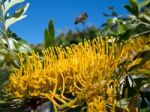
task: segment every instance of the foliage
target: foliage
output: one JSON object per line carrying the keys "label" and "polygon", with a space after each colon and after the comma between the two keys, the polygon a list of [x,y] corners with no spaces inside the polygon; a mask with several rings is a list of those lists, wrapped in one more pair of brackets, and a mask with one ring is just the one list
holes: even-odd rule
{"label": "foliage", "polygon": [[45,48],[49,48],[50,46],[54,46],[55,44],[55,34],[53,22],[51,19],[49,23],[48,29],[45,29],[44,36],[44,43],[45,41],[44,45],[45,43]]}
{"label": "foliage", "polygon": [[150,33],[150,13],[149,15],[150,9],[150,1],[148,0],[143,0],[140,2],[139,2],[136,0],[129,0],[129,5],[124,5],[124,7],[132,14],[127,16],[121,15],[112,16],[112,18],[109,18],[106,23],[103,24],[103,28],[101,33],[103,37],[110,35],[113,35],[115,38],[117,42],[125,41],[131,38],[137,37],[141,35],[148,34]]}
{"label": "foliage", "polygon": [[56,45],[58,46],[62,45],[63,46],[69,46],[73,44],[78,44],[79,42],[83,42],[85,38],[86,39],[93,40],[94,38],[98,36],[98,32],[100,31],[99,29],[94,27],[95,26],[91,26],[83,30],[79,30],[79,29],[75,32],[74,32],[71,30],[69,30],[66,34],[62,33],[56,38]]}
{"label": "foliage", "polygon": [[[21,20],[27,16],[23,14],[26,12],[26,11],[29,5],[29,3],[26,4],[26,5],[15,10],[12,15],[9,15],[9,13],[12,8],[13,7],[25,1],[23,0],[0,0],[0,22],[2,27],[0,29],[0,50],[1,48],[0,55],[0,111],[3,111],[3,107],[2,106],[4,103],[5,107],[8,103],[5,104],[4,102],[9,99],[9,95],[5,94],[5,93],[3,90],[4,86],[8,83],[8,79],[10,74],[12,71],[11,65],[12,66],[18,66],[17,58],[17,54],[18,52],[22,52],[27,51],[27,52],[31,50],[28,43],[25,41],[21,39],[16,35],[10,30],[9,29],[10,26],[16,22]],[[11,99],[11,104],[15,105],[14,104],[14,103]]]}
{"label": "foliage", "polygon": [[0,30],[1,37],[0,38],[0,43],[1,41],[0,45],[2,46],[0,46],[2,50],[1,53],[0,57],[2,58],[3,57],[3,59],[1,61],[1,63],[8,62],[12,61],[11,60],[11,58],[15,58],[16,57],[16,53],[19,51],[30,51],[30,49],[27,42],[18,38],[14,37],[14,33],[13,33],[8,29],[11,25],[20,20],[26,17],[27,16],[23,14],[26,12],[26,11],[29,5],[29,3],[28,3],[23,7],[18,8],[12,15],[13,16],[10,16],[8,11],[14,6],[18,4],[23,2],[25,0],[2,0],[4,1],[0,1],[0,11],[1,15],[0,18],[2,26],[2,28]]}
{"label": "foliage", "polygon": [[[149,0],[145,0],[138,3],[138,1],[134,0],[129,0],[129,5],[124,5],[124,7],[132,14],[128,16],[120,16],[116,15],[114,16],[110,16],[113,18],[108,19],[107,23],[103,24],[104,27],[101,33],[104,37],[107,35],[112,35],[115,37],[115,41],[119,43],[125,41],[123,42],[128,43],[127,46],[131,46],[129,40],[133,38],[137,37],[137,39],[135,39],[135,43],[138,43],[136,47],[140,50],[138,46],[144,45],[141,50],[138,54],[135,53],[135,49],[131,48],[130,52],[131,52],[133,56],[128,60],[124,61],[120,66],[119,64],[119,69],[116,69],[122,74],[125,76],[120,78],[118,89],[118,99],[117,106],[120,108],[117,110],[124,111],[121,109],[125,109],[127,111],[142,111],[146,112],[150,111],[150,107],[149,102],[150,100],[148,95],[150,94],[149,87],[149,78],[150,70],[149,66],[150,60],[149,50],[150,48],[149,41],[146,40],[148,39],[143,39],[139,38],[139,35],[149,35],[150,31],[149,10],[150,2]],[[126,71],[122,73],[122,69]],[[143,64],[148,63],[145,65]],[[149,38],[149,37],[150,36],[146,37]],[[138,44],[141,43],[141,45]],[[145,89],[142,88],[144,87]]]}
{"label": "foliage", "polygon": [[[118,65],[118,69],[117,73],[122,75],[124,76],[120,78],[118,86],[118,101],[117,103],[118,107],[123,108],[123,109],[127,108],[131,111],[136,111],[136,109],[139,111],[149,111],[149,104],[145,102],[149,102],[149,95],[147,94],[150,94],[149,87],[149,83],[150,75],[149,77],[150,69],[150,65],[149,67],[150,61],[149,53],[150,47],[150,45],[146,43],[149,43],[150,39],[149,37],[139,37],[134,39],[128,40],[128,41],[124,47],[126,51],[131,53],[130,57],[126,55],[128,58],[124,58],[123,62],[122,63]],[[131,48],[128,46],[132,46]],[[124,55],[125,57],[125,53]]]}

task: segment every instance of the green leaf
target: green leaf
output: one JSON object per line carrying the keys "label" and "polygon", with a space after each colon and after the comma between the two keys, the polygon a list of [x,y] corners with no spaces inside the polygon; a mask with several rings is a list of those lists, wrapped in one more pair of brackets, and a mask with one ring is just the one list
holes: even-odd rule
{"label": "green leaf", "polygon": [[125,33],[128,28],[126,25],[120,24],[119,25],[119,32],[118,30],[119,35]]}
{"label": "green leaf", "polygon": [[129,2],[131,6],[127,5],[124,5],[124,6],[129,12],[137,17],[139,16],[139,9],[138,4],[136,0],[129,0]]}
{"label": "green leaf", "polygon": [[148,83],[144,85],[140,88],[140,90],[141,92],[146,93],[150,93],[150,84]]}
{"label": "green leaf", "polygon": [[[23,8],[22,10],[18,12],[18,9],[17,12],[16,11],[13,15],[15,16],[11,16],[13,17],[7,19],[5,25],[7,30],[8,28],[9,27],[16,22],[21,20],[27,16],[28,15],[24,15],[24,14],[27,10],[29,6],[29,3],[27,3]],[[23,12],[22,13],[22,11],[23,11]]]}
{"label": "green leaf", "polygon": [[22,52],[31,52],[31,49],[28,43],[20,38],[16,38],[16,40],[15,38],[13,42],[15,47],[17,51]]}
{"label": "green leaf", "polygon": [[32,49],[29,47],[29,44],[23,41],[19,41],[21,42],[18,42],[19,46],[18,51],[21,52],[31,52]]}
{"label": "green leaf", "polygon": [[[150,107],[150,83],[148,83],[144,85],[140,88],[140,92],[142,97],[142,101],[141,108],[145,108]],[[150,111],[150,108],[149,109]]]}
{"label": "green leaf", "polygon": [[[135,95],[135,96],[128,98],[124,98],[118,101],[116,105],[118,105],[116,106],[122,109],[128,109],[130,112],[136,109],[136,108],[139,109],[140,109],[141,103],[142,103],[142,99],[140,95]],[[121,112],[122,112],[122,111],[121,110]]]}
{"label": "green leaf", "polygon": [[6,70],[0,70],[0,89],[2,89],[8,82],[8,80],[10,72]]}
{"label": "green leaf", "polygon": [[4,43],[2,39],[4,38],[0,38],[0,46],[4,46]]}
{"label": "green leaf", "polygon": [[13,15],[13,17],[18,18],[23,14],[24,10],[24,8],[19,8],[18,11],[17,9]]}
{"label": "green leaf", "polygon": [[134,14],[133,9],[128,5],[124,5],[124,9],[125,8],[132,14]]}
{"label": "green leaf", "polygon": [[142,108],[141,110],[140,108],[140,112],[149,112],[150,110],[150,109],[146,108]]}
{"label": "green leaf", "polygon": [[129,0],[129,4],[130,3],[132,7],[136,7],[137,5],[137,0]]}
{"label": "green leaf", "polygon": [[110,24],[116,24],[118,20],[118,18],[114,17],[109,19],[106,21]]}
{"label": "green leaf", "polygon": [[141,8],[142,8],[148,5],[149,3],[150,5],[150,0],[145,0],[141,1],[139,4],[138,2],[138,7]]}
{"label": "green leaf", "polygon": [[140,65],[142,65],[146,63],[146,62],[150,60],[150,49],[142,60],[141,59]]}
{"label": "green leaf", "polygon": [[135,13],[135,15],[136,13],[138,17],[138,10],[139,12],[138,4],[137,0],[129,0],[132,7]]}
{"label": "green leaf", "polygon": [[136,89],[140,89],[143,85],[148,83],[148,81],[150,78],[150,77],[142,74],[140,75],[133,75],[132,77],[137,86],[136,85]]}
{"label": "green leaf", "polygon": [[128,106],[130,102],[130,98],[126,98],[119,100],[116,105],[117,105],[117,107],[124,109],[126,109]]}
{"label": "green leaf", "polygon": [[11,8],[17,4],[24,2],[24,0],[6,0],[3,5],[4,15],[6,15],[7,11]]}

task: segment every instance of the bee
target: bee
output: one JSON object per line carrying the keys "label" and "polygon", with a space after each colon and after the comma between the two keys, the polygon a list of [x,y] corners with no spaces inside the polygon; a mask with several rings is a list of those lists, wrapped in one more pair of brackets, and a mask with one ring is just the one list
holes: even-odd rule
{"label": "bee", "polygon": [[88,15],[85,11],[85,13],[83,13],[76,18],[74,24],[82,23],[84,25],[85,22],[88,17]]}

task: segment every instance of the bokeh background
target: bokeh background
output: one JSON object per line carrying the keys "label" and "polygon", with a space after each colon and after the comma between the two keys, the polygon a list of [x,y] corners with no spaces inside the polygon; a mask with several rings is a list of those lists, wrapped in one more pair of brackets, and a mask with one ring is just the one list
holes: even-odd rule
{"label": "bokeh background", "polygon": [[28,17],[21,21],[16,23],[11,28],[12,31],[16,33],[20,37],[32,44],[36,44],[40,43],[44,41],[44,33],[43,33],[48,24],[50,19],[52,19],[54,23],[55,29],[55,33],[56,37],[63,33],[61,32],[66,33],[70,30],[71,30],[75,32],[79,29],[82,30],[83,28],[82,24],[76,25],[74,23],[75,18],[79,15],[84,12],[87,12],[89,16],[84,27],[88,27],[93,25],[95,27],[100,28],[102,23],[106,22],[106,17],[103,16],[103,12],[105,12],[109,13],[108,7],[110,6],[114,6],[117,13],[121,15],[122,14],[127,14],[128,12],[123,8],[123,4],[129,3],[128,2],[128,0],[41,0],[26,0],[26,2],[30,2],[30,6],[27,12],[25,13],[29,16]]}

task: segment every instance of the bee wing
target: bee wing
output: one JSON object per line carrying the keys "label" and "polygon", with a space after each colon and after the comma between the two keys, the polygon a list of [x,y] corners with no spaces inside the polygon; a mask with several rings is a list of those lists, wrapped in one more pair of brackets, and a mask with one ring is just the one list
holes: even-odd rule
{"label": "bee wing", "polygon": [[77,23],[81,22],[82,16],[80,16],[82,15],[78,16],[75,20],[74,24],[79,24]]}

